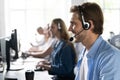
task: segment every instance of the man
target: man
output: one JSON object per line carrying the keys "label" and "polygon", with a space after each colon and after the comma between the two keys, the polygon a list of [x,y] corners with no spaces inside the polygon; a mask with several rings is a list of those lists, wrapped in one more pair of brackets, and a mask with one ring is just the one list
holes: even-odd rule
{"label": "man", "polygon": [[72,17],[70,23],[69,31],[72,31],[75,35],[74,37],[70,39],[72,42],[73,38],[75,38],[77,42],[81,42],[85,47],[85,48],[82,52],[78,62],[75,68],[76,74],[75,80],[120,80],[120,51],[117,49],[113,47],[104,40],[101,35],[103,32],[103,21],[104,23],[103,15],[102,11],[99,5],[95,3],[92,3],[88,2],[81,5],[71,7]]}
{"label": "man", "polygon": [[45,44],[45,32],[44,34],[45,29],[41,27],[38,27],[37,29],[37,33],[39,34],[35,34],[35,40],[32,40],[34,41],[30,43],[32,47],[37,47]]}

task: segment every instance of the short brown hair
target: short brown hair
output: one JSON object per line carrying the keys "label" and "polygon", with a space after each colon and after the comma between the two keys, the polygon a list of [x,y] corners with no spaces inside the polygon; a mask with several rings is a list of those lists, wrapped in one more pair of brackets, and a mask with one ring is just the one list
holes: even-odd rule
{"label": "short brown hair", "polygon": [[79,14],[79,20],[81,20],[81,16],[80,12],[82,11],[83,13],[84,19],[85,17],[85,21],[92,20],[94,25],[94,27],[93,32],[97,34],[102,34],[103,32],[103,26],[104,20],[102,11],[99,5],[95,3],[87,2],[81,5],[76,6],[76,5],[71,7],[71,10],[70,11],[74,13],[75,12]]}

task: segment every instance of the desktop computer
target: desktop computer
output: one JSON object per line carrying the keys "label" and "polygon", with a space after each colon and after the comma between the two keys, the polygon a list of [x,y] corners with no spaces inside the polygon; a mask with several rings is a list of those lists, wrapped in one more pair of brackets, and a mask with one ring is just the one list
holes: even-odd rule
{"label": "desktop computer", "polygon": [[[17,34],[17,29],[13,29],[15,30],[12,30],[12,32],[10,36],[8,37],[6,37],[0,38],[0,55],[2,59],[3,63],[5,63],[7,67],[6,66],[6,70],[10,70],[10,66],[12,66],[10,64],[11,60],[14,61],[17,59],[18,59],[18,47]],[[14,53],[12,52],[10,51],[14,51]],[[13,56],[13,54],[14,54],[14,55]]]}

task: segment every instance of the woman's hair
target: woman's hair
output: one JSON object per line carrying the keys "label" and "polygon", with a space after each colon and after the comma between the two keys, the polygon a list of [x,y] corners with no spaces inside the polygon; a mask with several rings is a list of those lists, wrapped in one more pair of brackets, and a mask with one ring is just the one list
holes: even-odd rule
{"label": "woman's hair", "polygon": [[79,19],[81,22],[81,14],[80,14],[82,10],[82,12],[86,22],[89,22],[87,21],[92,20],[93,21],[94,27],[93,32],[96,34],[102,34],[103,32],[103,26],[104,20],[102,11],[99,5],[95,3],[92,3],[88,2],[81,5],[77,6],[72,6],[70,11],[73,13],[77,13],[79,15]]}
{"label": "woman's hair", "polygon": [[[60,32],[61,39],[65,41],[66,41],[67,45],[66,43],[66,46],[69,45],[73,48],[75,55],[75,62],[77,62],[76,54],[75,49],[73,43],[70,42],[69,39],[70,38],[68,33],[67,28],[63,20],[59,18],[55,18],[55,20],[54,18],[52,22],[56,24]],[[64,47],[65,47],[65,46],[64,45]]]}
{"label": "woman's hair", "polygon": [[52,22],[57,25],[59,32],[60,30],[60,35],[61,39],[65,40],[66,41],[70,40],[69,39],[69,34],[68,34],[66,25],[63,20],[59,18],[55,18],[55,20],[54,18]]}

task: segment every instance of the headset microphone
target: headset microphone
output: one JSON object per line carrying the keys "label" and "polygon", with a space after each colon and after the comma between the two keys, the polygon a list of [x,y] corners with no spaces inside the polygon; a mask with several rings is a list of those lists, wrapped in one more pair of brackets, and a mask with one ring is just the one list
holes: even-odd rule
{"label": "headset microphone", "polygon": [[74,36],[72,37],[70,37],[69,41],[73,41],[74,40]]}
{"label": "headset microphone", "polygon": [[83,29],[80,31],[72,37],[70,37],[69,41],[73,41],[75,37],[81,33],[84,29]]}
{"label": "headset microphone", "polygon": [[76,34],[72,37],[70,37],[69,41],[73,41],[76,36],[80,34],[83,30],[88,30],[90,27],[90,23],[85,21],[83,13],[83,8],[80,6],[79,5],[80,10],[81,20],[83,29]]}

